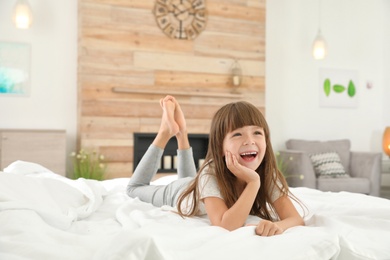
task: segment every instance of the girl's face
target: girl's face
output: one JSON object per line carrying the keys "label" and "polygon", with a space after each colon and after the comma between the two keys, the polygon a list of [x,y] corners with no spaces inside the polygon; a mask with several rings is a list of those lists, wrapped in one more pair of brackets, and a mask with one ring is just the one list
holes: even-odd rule
{"label": "girl's face", "polygon": [[240,164],[249,168],[253,170],[257,169],[261,163],[264,157],[266,149],[266,143],[264,130],[262,127],[256,126],[250,125],[252,126],[246,126],[239,128],[227,133],[223,141],[223,152],[229,151],[235,156]]}

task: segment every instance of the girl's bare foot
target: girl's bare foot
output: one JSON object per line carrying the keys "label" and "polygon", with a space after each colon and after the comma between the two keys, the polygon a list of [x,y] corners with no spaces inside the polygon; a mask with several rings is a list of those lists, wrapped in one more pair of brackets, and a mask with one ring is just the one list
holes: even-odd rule
{"label": "girl's bare foot", "polygon": [[160,128],[155,139],[154,138],[153,144],[163,149],[171,138],[176,135],[179,131],[179,127],[174,118],[175,116],[175,105],[173,97],[167,96],[166,97],[160,100],[160,104],[163,110],[163,111]]}
{"label": "girl's bare foot", "polygon": [[180,106],[179,104],[174,97],[170,97],[170,100],[175,103],[174,120],[175,122],[178,126],[178,132],[176,133],[176,137],[178,144],[178,148],[179,150],[186,149],[190,148],[190,147],[187,130],[186,122],[183,111],[182,111]]}
{"label": "girl's bare foot", "polygon": [[173,97],[173,101],[175,104],[175,110],[174,119],[179,128],[179,129],[178,133],[182,133],[182,134],[187,132],[186,122],[183,111],[182,111],[180,106],[178,102]]}
{"label": "girl's bare foot", "polygon": [[178,124],[178,123],[175,122],[176,102],[174,98],[170,96],[167,96],[159,101],[163,109],[161,128],[166,128],[170,136],[171,137],[175,135],[179,132],[180,128]]}

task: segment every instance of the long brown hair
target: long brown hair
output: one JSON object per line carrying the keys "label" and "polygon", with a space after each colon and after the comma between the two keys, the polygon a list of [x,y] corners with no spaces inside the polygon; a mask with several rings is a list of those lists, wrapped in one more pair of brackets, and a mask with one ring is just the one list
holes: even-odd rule
{"label": "long brown hair", "polygon": [[[278,169],[275,157],[270,140],[270,134],[268,125],[260,110],[250,103],[242,101],[227,104],[220,108],[215,114],[212,120],[209,136],[209,143],[204,165],[202,166],[194,180],[178,199],[177,206],[178,211],[181,216],[195,216],[199,208],[199,192],[198,188],[199,174],[207,165],[209,167],[209,171],[215,174],[221,194],[228,208],[232,207],[238,199],[240,195],[236,188],[237,179],[226,166],[223,148],[223,141],[227,133],[241,127],[253,125],[261,127],[264,129],[266,144],[266,149],[264,158],[260,165],[256,170],[260,177],[261,185],[254,202],[250,214],[258,216],[264,219],[275,220],[275,210],[272,205],[271,196],[273,189],[277,189],[284,195],[289,195],[288,186],[282,174]],[[181,205],[187,196],[192,196],[193,204],[188,212],[182,212]]]}

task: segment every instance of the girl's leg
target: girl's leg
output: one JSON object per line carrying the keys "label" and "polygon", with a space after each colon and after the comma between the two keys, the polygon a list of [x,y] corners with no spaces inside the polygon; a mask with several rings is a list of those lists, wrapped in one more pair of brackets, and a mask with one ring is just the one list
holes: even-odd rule
{"label": "girl's leg", "polygon": [[160,101],[163,109],[163,113],[160,128],[152,144],[148,149],[137,166],[132,176],[129,184],[141,186],[142,185],[149,185],[151,180],[157,172],[161,159],[163,152],[163,150],[171,137],[175,135],[178,131],[178,127],[174,120],[175,103],[171,101],[171,98],[166,97]]}
{"label": "girl's leg", "polygon": [[142,186],[149,185],[153,177],[154,177],[158,170],[163,152],[164,150],[152,144],[148,148],[146,152],[141,159],[129,181],[128,188],[131,186]]}
{"label": "girl's leg", "polygon": [[178,178],[179,179],[189,177],[195,177],[196,173],[196,169],[193,154],[192,148],[187,148],[189,149],[181,150],[177,150],[178,162],[177,170]]}
{"label": "girl's leg", "polygon": [[[186,155],[188,152],[183,152],[185,155],[178,155],[179,165],[183,165],[180,161],[182,157],[185,161],[188,156],[192,156],[192,151],[189,145],[187,131],[185,125],[185,121],[180,121],[181,129],[175,120],[176,104],[176,100],[172,97],[168,96],[161,101],[163,110],[162,122],[158,133],[152,144],[142,158],[129,182],[127,189],[127,194],[131,197],[139,197],[139,199],[145,202],[151,203],[156,206],[169,205],[174,206],[178,192],[183,186],[187,184],[189,180],[185,179],[179,180],[166,186],[158,186],[150,185],[150,182],[157,172],[165,146],[173,135],[179,135],[180,141],[178,138],[179,148],[185,148],[187,143],[190,154]],[[182,115],[180,119],[185,119]],[[184,172],[188,172],[186,169]]]}
{"label": "girl's leg", "polygon": [[[151,203],[155,206],[160,207],[164,205],[175,206],[180,191],[184,189],[193,178],[189,177],[185,178],[181,178],[167,185],[150,185],[150,181],[158,169],[158,165],[161,159],[163,152],[164,151],[156,146],[151,145],[141,160],[129,182],[127,189],[127,194],[133,198],[137,197],[142,201]],[[178,166],[179,168],[182,160],[186,160],[188,158],[188,154],[192,155],[192,148],[184,151],[184,156],[179,152],[178,157],[179,161]],[[190,166],[189,168],[178,170],[179,171],[189,173],[196,170],[194,165],[192,170]],[[185,165],[192,165],[187,163],[185,161]],[[192,163],[193,161],[192,157],[191,155]]]}
{"label": "girl's leg", "polygon": [[133,198],[137,197],[144,202],[151,203],[155,206],[159,207],[166,205],[175,206],[176,201],[179,191],[188,184],[191,179],[187,178],[180,179],[167,185],[150,185],[150,181],[156,173],[164,150],[152,144],[142,158],[129,182],[127,189],[127,194]]}
{"label": "girl's leg", "polygon": [[177,154],[178,158],[178,166],[177,170],[178,178],[194,177],[196,174],[196,169],[194,161],[193,152],[191,147],[189,143],[187,130],[185,118],[180,106],[178,102],[174,98],[175,107],[175,111],[174,118],[179,128],[179,130],[176,135],[178,146]]}

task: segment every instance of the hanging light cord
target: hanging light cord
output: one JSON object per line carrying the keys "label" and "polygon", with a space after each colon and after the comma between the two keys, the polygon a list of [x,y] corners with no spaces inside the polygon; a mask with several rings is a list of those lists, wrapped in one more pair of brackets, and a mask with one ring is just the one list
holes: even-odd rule
{"label": "hanging light cord", "polygon": [[319,0],[319,4],[318,7],[319,5],[318,12],[318,17],[319,23],[318,21],[319,27],[319,31],[321,31],[321,5],[322,7],[321,2],[323,1]]}

